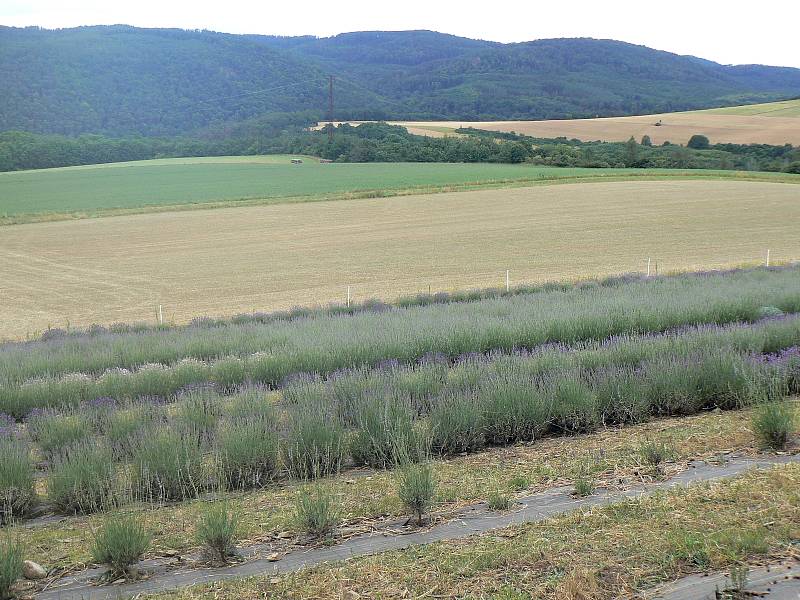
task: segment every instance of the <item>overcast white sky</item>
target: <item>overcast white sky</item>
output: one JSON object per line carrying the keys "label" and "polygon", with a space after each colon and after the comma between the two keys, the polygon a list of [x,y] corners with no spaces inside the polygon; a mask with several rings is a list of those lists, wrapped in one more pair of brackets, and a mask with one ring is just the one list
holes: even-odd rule
{"label": "overcast white sky", "polygon": [[800,67],[800,0],[763,0],[756,4],[739,0],[672,0],[661,2],[642,0],[547,0],[486,0],[482,2],[421,0],[382,2],[378,0],[261,0],[257,2],[241,0],[212,1],[138,0],[134,2],[110,0],[0,0],[0,24],[15,26],[35,25],[50,28],[122,23],[145,27],[172,27],[242,33],[328,36],[347,31],[429,29],[463,36],[507,42],[556,37],[588,37],[617,39],[683,54],[691,54],[726,64],[756,63]]}

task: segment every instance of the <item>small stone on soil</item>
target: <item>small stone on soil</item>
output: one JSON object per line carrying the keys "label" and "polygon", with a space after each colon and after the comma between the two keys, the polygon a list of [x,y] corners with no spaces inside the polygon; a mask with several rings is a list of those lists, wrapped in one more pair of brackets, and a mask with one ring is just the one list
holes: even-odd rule
{"label": "small stone on soil", "polygon": [[25,579],[32,580],[37,580],[45,578],[47,575],[47,571],[39,564],[29,560],[25,560],[23,564],[23,575]]}

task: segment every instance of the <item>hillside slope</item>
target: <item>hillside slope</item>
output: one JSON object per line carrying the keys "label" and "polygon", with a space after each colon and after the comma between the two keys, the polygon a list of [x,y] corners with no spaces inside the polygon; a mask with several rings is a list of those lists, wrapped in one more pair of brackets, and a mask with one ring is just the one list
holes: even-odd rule
{"label": "hillside slope", "polygon": [[190,133],[212,125],[229,124],[273,113],[311,111],[321,117],[327,113],[327,75],[336,74],[336,115],[341,118],[378,119],[553,119],[636,114],[721,106],[800,96],[800,69],[753,66],[730,67],[621,42],[589,39],[555,39],[516,44],[485,42],[426,31],[350,33],[328,38],[263,36],[117,26],[100,26],[58,30],[0,28],[0,81],[5,82],[0,102],[0,131],[15,129],[47,133],[129,135],[170,135]]}

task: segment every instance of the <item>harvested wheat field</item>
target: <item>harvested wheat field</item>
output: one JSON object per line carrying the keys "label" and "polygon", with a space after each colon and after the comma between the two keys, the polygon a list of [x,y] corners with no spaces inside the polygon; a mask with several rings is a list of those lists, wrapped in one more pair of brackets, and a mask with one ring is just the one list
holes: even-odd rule
{"label": "harvested wheat field", "polygon": [[705,134],[712,143],[735,143],[742,144],[757,143],[779,145],[789,143],[800,146],[800,99],[782,102],[718,109],[639,116],[564,120],[472,122],[393,122],[407,128],[410,133],[440,137],[461,127],[472,127],[491,131],[512,132],[543,138],[567,137],[588,141],[627,141],[632,135],[637,141],[648,134],[654,144],[661,144],[666,141],[677,144],[686,144],[693,134]]}
{"label": "harvested wheat field", "polygon": [[220,315],[345,300],[350,285],[354,301],[374,297],[390,299],[409,293],[504,285],[508,268],[512,284],[645,270],[649,256],[660,271],[710,268],[762,261],[768,247],[775,261],[800,258],[796,224],[800,218],[800,189],[797,185],[738,181],[646,181],[589,183],[384,198],[133,215],[86,220],[6,226],[0,240],[0,302],[4,308],[0,321],[0,338],[23,338],[47,328],[155,319],[158,305],[163,305],[164,319],[181,323],[199,315]]}

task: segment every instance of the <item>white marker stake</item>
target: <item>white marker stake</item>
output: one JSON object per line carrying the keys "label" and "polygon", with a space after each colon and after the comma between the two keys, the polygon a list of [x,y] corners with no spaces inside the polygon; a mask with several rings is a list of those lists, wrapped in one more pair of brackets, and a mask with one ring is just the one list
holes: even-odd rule
{"label": "white marker stake", "polygon": [[510,290],[510,272],[508,269],[506,272],[506,292],[508,293]]}
{"label": "white marker stake", "polygon": [[350,307],[351,301],[351,287],[349,286],[347,286],[347,307]]}
{"label": "white marker stake", "polygon": [[766,256],[766,266],[769,267],[770,263],[770,251],[771,250],[767,249]]}
{"label": "white marker stake", "polygon": [[647,277],[650,277],[651,271],[651,259],[652,258],[648,257],[647,266]]}
{"label": "white marker stake", "polygon": [[162,306],[160,303],[158,307],[159,324],[162,325],[163,325],[163,315]]}

